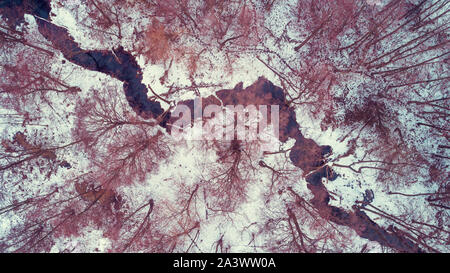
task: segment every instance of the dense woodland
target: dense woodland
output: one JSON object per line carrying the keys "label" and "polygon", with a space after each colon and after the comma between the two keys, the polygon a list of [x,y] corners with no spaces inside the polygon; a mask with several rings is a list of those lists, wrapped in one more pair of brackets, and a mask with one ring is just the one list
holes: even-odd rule
{"label": "dense woodland", "polygon": [[[0,252],[448,252],[450,241],[449,127],[450,2],[443,0],[228,0],[13,0],[0,3]],[[177,104],[188,104],[196,97],[206,98],[206,103],[280,105],[280,138],[269,151],[262,150],[260,141],[176,141],[170,136],[171,112]]]}

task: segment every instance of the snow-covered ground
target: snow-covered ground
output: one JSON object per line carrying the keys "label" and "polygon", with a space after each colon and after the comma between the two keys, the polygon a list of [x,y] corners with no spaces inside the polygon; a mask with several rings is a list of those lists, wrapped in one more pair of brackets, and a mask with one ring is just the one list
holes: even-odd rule
{"label": "snow-covered ground", "polygon": [[[290,14],[297,1],[276,1],[270,12],[261,20],[274,36],[264,33],[261,44],[238,54],[227,54],[217,45],[202,53],[194,74],[189,66],[189,55],[153,63],[145,56],[134,51],[135,28],[142,29],[151,23],[136,7],[126,7],[128,18],[123,18],[121,39],[113,35],[98,34],[96,30],[88,27],[92,22],[87,13],[86,6],[77,1],[52,1],[52,22],[66,28],[83,49],[111,49],[122,46],[134,54],[143,72],[143,82],[161,96],[178,86],[181,91],[167,95],[166,99],[174,102],[208,96],[221,89],[231,89],[242,82],[244,89],[263,76],[278,86],[286,84],[273,70],[288,76],[294,75],[279,59],[285,60],[294,67],[303,65],[302,51],[296,52],[294,48],[308,33],[306,29],[293,29]],[[434,216],[441,209],[429,205],[424,196],[411,197],[389,194],[389,192],[401,192],[405,194],[430,193],[438,191],[438,185],[430,182],[427,169],[415,166],[415,171],[380,181],[380,169],[364,168],[359,172],[334,165],[347,165],[364,160],[384,160],[375,153],[367,155],[368,150],[377,149],[379,138],[372,130],[361,131],[360,141],[353,142],[364,123],[346,127],[322,127],[325,113],[313,114],[308,104],[297,104],[295,108],[297,121],[304,136],[312,139],[320,145],[331,145],[333,152],[327,164],[339,174],[336,180],[323,182],[332,196],[330,204],[350,211],[358,201],[362,201],[368,190],[373,192],[372,205],[392,215],[405,216],[414,219],[422,219],[430,225],[442,226]],[[312,197],[301,170],[296,170],[284,154],[266,155],[259,154],[252,157],[254,166],[261,160],[274,168],[294,169],[286,181],[272,184],[273,173],[269,169],[258,167],[253,177],[247,184],[245,199],[232,213],[208,213],[208,198],[198,191],[195,210],[200,226],[195,245],[188,249],[194,252],[215,252],[219,239],[223,240],[223,248],[230,252],[269,252],[270,241],[280,235],[277,230],[266,230],[265,222],[272,218],[286,218],[285,206],[296,199],[285,190],[290,187],[307,201]],[[77,101],[87,99],[107,85],[114,86],[121,101],[127,105],[122,89],[122,83],[102,73],[89,71],[71,63],[55,50],[55,54],[48,62],[51,73],[60,73],[68,85],[80,87],[81,91],[69,97],[59,94],[46,96],[47,103],[37,100],[35,105],[23,105],[24,112],[39,113],[39,124],[21,126],[21,120],[11,126],[11,115],[20,114],[13,109],[0,109],[0,137],[11,140],[16,131],[25,131],[30,135],[39,134],[41,138],[51,139],[53,145],[72,142]],[[155,202],[155,213],[162,213],[155,218],[168,218],[167,223],[162,223],[161,228],[177,228],[177,218],[170,218],[171,212],[163,210],[166,204],[178,205],[180,189],[192,189],[211,178],[207,172],[217,164],[218,154],[197,141],[177,142],[169,139],[171,152],[165,163],[148,173],[145,181],[127,184],[116,189],[131,210],[138,208],[153,198]],[[26,181],[17,189],[17,182],[21,180],[16,173],[3,172],[0,194],[0,207],[51,191],[56,187],[63,189],[55,195],[55,200],[74,190],[65,186],[66,181],[90,170],[91,166],[88,155],[76,145],[57,153],[58,158],[66,160],[73,166],[70,170],[60,168],[48,178],[37,169],[30,172]],[[387,100],[388,107],[398,115],[395,122],[390,119],[391,125],[400,124],[406,144],[399,149],[407,153],[413,150],[426,155],[435,153],[442,142],[428,128],[415,125],[420,121],[413,109],[403,108]],[[55,238],[50,252],[102,252],[113,251],[113,244],[102,229],[87,227],[76,236]],[[355,73],[346,76],[336,75],[338,83],[331,90],[333,96],[344,96],[344,85],[347,89],[346,98],[356,104],[361,100],[361,90],[378,87],[372,84],[373,78]],[[348,251],[359,251],[368,243],[367,251],[383,251],[378,244],[359,237],[354,231],[346,227],[338,228],[352,240],[343,250]],[[23,220],[22,216],[11,211],[0,215],[0,241],[4,241]],[[445,90],[437,91],[428,85],[422,85],[419,93],[429,100],[448,96]],[[33,17],[26,14],[29,41],[42,40]],[[202,48],[200,41],[182,35],[172,47]],[[369,217],[385,228],[396,223],[368,211]],[[351,64],[350,57],[343,55],[324,56],[335,64]],[[190,233],[174,251],[185,251],[196,233]],[[312,235],[316,232],[305,217],[304,230]],[[294,146],[291,140],[286,143],[278,143],[280,150],[286,150]],[[366,1],[380,10],[387,1]],[[285,28],[292,39],[281,42],[275,40],[283,35]],[[352,167],[380,167],[375,163],[358,163]],[[421,100],[414,92],[403,95],[409,100]],[[337,119],[343,119],[344,109],[335,109]],[[267,49],[279,53],[279,58],[263,51]],[[449,251],[446,245],[434,245],[441,251]],[[399,39],[408,38],[409,32],[399,33]],[[385,47],[393,47],[397,41],[393,38]],[[424,59],[434,56],[432,52],[418,57]],[[299,77],[291,77],[295,84],[301,85]],[[141,210],[135,217],[143,217],[147,211]],[[448,172],[448,165],[443,164],[441,171]],[[107,30],[113,34],[117,31],[114,26]],[[160,101],[165,110],[170,104]],[[429,71],[431,75],[438,76],[438,72]],[[194,83],[201,87],[189,89]],[[273,186],[273,195],[267,190]],[[161,129],[165,137],[171,138]],[[447,221],[442,228],[449,227]],[[25,50],[18,46],[17,51]],[[272,70],[263,61],[271,65]]]}

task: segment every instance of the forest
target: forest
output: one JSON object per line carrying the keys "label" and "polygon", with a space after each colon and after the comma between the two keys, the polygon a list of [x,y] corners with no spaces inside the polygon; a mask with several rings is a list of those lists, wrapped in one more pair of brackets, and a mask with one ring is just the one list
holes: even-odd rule
{"label": "forest", "polygon": [[[163,253],[444,253],[450,252],[450,98],[449,94],[450,38],[450,2],[444,0],[49,0],[0,0],[0,253],[132,252]],[[249,128],[258,123],[259,137],[240,137],[233,131],[230,138],[210,136],[228,121],[227,128]],[[183,129],[194,134],[198,122],[210,135],[195,140],[174,138],[180,117],[187,120]],[[221,113],[229,106],[241,109],[243,114],[230,119]]]}

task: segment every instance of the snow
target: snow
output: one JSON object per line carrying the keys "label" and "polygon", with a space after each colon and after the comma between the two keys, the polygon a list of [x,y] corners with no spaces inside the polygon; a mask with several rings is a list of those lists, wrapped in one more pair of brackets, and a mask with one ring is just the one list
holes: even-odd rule
{"label": "snow", "polygon": [[108,238],[103,237],[102,231],[93,229],[88,227],[81,232],[80,236],[62,237],[56,239],[55,244],[51,247],[50,253],[59,253],[63,252],[78,253],[100,253],[107,252],[110,248],[112,244]]}
{"label": "snow", "polygon": [[[323,114],[313,115],[308,105],[295,107],[297,121],[304,136],[312,139],[320,145],[330,145],[334,151],[327,162],[339,175],[335,181],[322,181],[332,196],[330,204],[350,211],[357,201],[362,201],[367,189],[374,192],[372,205],[394,215],[409,215],[418,219],[425,217],[430,224],[439,225],[432,217],[438,210],[428,205],[425,196],[411,197],[389,194],[389,191],[400,191],[405,194],[436,192],[439,186],[429,183],[426,169],[415,170],[414,174],[407,174],[404,182],[380,183],[378,170],[365,168],[360,173],[336,165],[350,165],[361,160],[377,158],[366,154],[369,149],[376,148],[377,136],[367,129],[361,135],[369,144],[356,143],[355,152],[345,156],[363,124],[355,124],[346,128],[322,127]],[[251,163],[256,166],[260,159],[273,168],[293,170],[285,181],[272,184],[272,170],[260,167],[256,168],[258,175],[247,183],[245,200],[231,213],[206,213],[209,199],[198,193],[195,219],[201,222],[197,245],[190,250],[196,252],[215,252],[218,240],[223,236],[223,246],[230,252],[265,252],[275,235],[282,236],[282,231],[263,232],[265,221],[274,217],[286,218],[286,204],[293,204],[296,199],[285,190],[290,187],[307,201],[312,198],[301,171],[291,164],[285,154],[263,155],[261,149],[252,155]],[[227,55],[216,47],[204,52],[199,59],[199,66],[193,75],[189,68],[188,56],[174,60],[169,69],[168,62],[152,64],[143,56],[133,51],[143,72],[143,83],[151,86],[157,94],[162,95],[170,90],[171,86],[186,88],[182,91],[167,98],[174,102],[212,95],[219,89],[231,89],[242,82],[244,88],[253,84],[261,75],[281,87],[281,79],[255,57],[260,57],[281,73],[294,77],[293,73],[275,56],[263,53],[261,48],[240,52],[231,64]],[[176,141],[166,134],[171,150],[170,156],[156,169],[148,173],[145,181],[119,187],[117,191],[125,200],[128,210],[132,211],[154,199],[156,219],[164,219],[172,214],[164,206],[170,205],[176,208],[184,200],[179,189],[191,190],[210,178],[209,170],[217,166],[218,156],[214,149],[208,149],[203,141]],[[121,82],[101,73],[89,71],[72,64],[57,52],[50,60],[49,72],[56,74],[60,73],[67,84],[80,87],[81,91],[74,97],[57,94],[48,97],[50,104],[38,99],[39,112],[42,116],[39,125],[13,126],[2,125],[7,122],[22,123],[21,117],[13,116],[18,113],[10,109],[0,109],[2,139],[10,139],[19,130],[26,130],[29,134],[40,133],[45,137],[51,137],[55,144],[70,143],[75,120],[73,115],[77,99],[88,99],[94,91],[106,86],[114,86],[120,95],[123,91]],[[89,170],[91,163],[81,149],[73,147],[57,153],[58,159],[66,159],[73,167],[69,170],[59,168],[57,173],[47,178],[37,170],[30,172],[27,182],[20,191],[12,185],[20,178],[12,173],[3,173],[0,194],[1,208],[15,200],[23,201],[29,197],[47,193],[56,188],[62,189],[55,195],[55,199],[63,199],[73,188],[65,186],[67,181]],[[80,24],[86,17],[86,8],[77,1],[52,1],[52,22],[67,29],[77,42],[85,49],[109,49],[121,45],[132,51],[133,29],[124,27],[124,36],[121,40],[105,36],[95,39],[96,32]],[[292,0],[279,5],[277,1],[264,23],[276,37],[268,35],[262,40],[265,46],[296,67],[301,67],[304,54],[310,49],[306,46],[299,52],[294,52],[294,47],[309,34],[300,27],[299,31],[289,25]],[[417,110],[411,106],[402,107],[386,99],[387,106],[396,111],[398,121],[388,120],[389,124],[400,124],[406,149],[417,149],[417,153],[428,155],[438,152],[438,146],[442,140],[435,137],[428,127],[418,126]],[[51,252],[112,252],[114,243],[104,235],[104,230],[87,227],[77,236],[55,238]],[[359,104],[363,99],[360,90],[382,90],[383,85],[372,84],[374,80],[365,74],[355,71],[339,76],[339,83],[330,90],[335,97],[345,96],[349,104]],[[7,237],[13,228],[23,223],[23,217],[13,212],[0,214],[0,239]],[[368,251],[381,252],[379,244],[358,237],[354,231],[345,227],[340,227],[341,232],[348,235],[351,240],[347,249],[360,250],[364,244],[368,244]],[[405,100],[438,99],[449,95],[426,86],[419,86],[420,98],[415,92],[397,92]],[[26,14],[29,32],[27,39],[41,40],[34,18]],[[330,56],[330,62],[339,67],[345,67],[351,64],[351,57],[346,54]],[[386,49],[392,48],[398,41],[411,39],[408,33],[400,33],[383,44]],[[149,20],[139,17],[139,12],[129,12],[130,18],[141,29],[149,25]],[[271,142],[270,151],[291,149],[295,141],[291,138],[287,143]],[[185,38],[178,41],[178,45],[194,48],[202,48],[198,40]],[[373,213],[366,212],[376,223],[384,227],[390,226],[392,222]],[[177,220],[168,220],[156,227],[163,229],[178,230]],[[344,47],[355,33],[350,32],[342,35],[341,42]],[[440,74],[436,67],[422,72],[429,74],[426,79]],[[292,41],[278,42],[276,38],[283,36],[284,28]],[[370,5],[383,6],[386,1],[366,0]],[[342,121],[345,108],[336,109],[336,117]],[[366,163],[353,165],[356,170],[363,166],[377,167],[379,165]],[[433,52],[417,56],[417,60],[434,57]],[[305,231],[309,234],[315,234],[315,230],[303,222]],[[187,88],[194,84],[207,85],[197,89],[198,93]],[[36,112],[37,105],[25,105],[27,112]],[[191,242],[186,241],[175,251],[181,251]],[[136,215],[136,219],[141,219],[147,212],[143,210]],[[164,82],[160,81],[167,69],[168,73]],[[166,110],[170,105],[161,101]],[[274,193],[267,191],[272,185]]]}

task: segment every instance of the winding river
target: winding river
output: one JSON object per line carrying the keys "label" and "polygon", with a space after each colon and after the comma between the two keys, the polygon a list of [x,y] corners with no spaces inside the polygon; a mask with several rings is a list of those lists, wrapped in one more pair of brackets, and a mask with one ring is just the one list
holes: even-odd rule
{"label": "winding river", "polygon": [[[270,81],[262,78],[247,88],[237,87],[233,89],[216,91],[216,95],[226,105],[243,104],[280,105],[280,139],[283,143],[289,139],[295,139],[295,144],[288,155],[293,164],[307,173],[306,180],[314,198],[310,201],[322,217],[334,223],[352,228],[359,236],[379,243],[384,246],[390,247],[402,252],[424,252],[415,243],[401,234],[389,231],[381,227],[374,222],[362,211],[356,207],[349,211],[328,204],[331,196],[322,182],[322,178],[336,179],[338,175],[329,167],[325,165],[326,155],[331,153],[331,147],[326,145],[321,146],[312,140],[304,137],[299,128],[294,110],[286,104],[285,95],[282,89],[273,85]],[[25,13],[31,14],[35,16],[40,33],[71,62],[89,70],[104,73],[123,82],[125,94],[131,108],[139,115],[145,118],[158,118],[165,112],[159,102],[148,99],[147,88],[142,82],[142,72],[133,55],[122,48],[114,49],[114,55],[111,51],[91,50],[85,50],[80,47],[69,34],[66,29],[53,24],[49,15],[51,11],[49,0],[14,0],[12,1],[0,1],[0,13],[9,20],[8,23],[13,25],[22,20]],[[166,128],[172,119],[169,112],[159,125]],[[212,96],[204,99],[203,106],[219,102]],[[192,107],[192,101],[179,102]]]}

